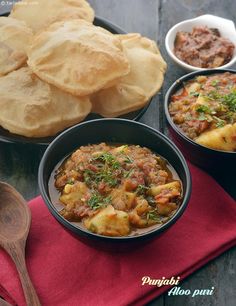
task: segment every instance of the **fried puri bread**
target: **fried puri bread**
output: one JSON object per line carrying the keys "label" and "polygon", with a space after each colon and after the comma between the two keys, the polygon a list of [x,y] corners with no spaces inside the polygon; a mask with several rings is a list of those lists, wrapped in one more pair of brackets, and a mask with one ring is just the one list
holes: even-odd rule
{"label": "fried puri bread", "polygon": [[156,43],[154,41],[135,33],[131,34],[124,35],[118,35],[121,41],[127,57],[132,68],[127,76],[121,80],[128,85],[134,85],[138,86],[143,89],[143,90],[149,98],[157,93],[161,87],[164,79],[164,74],[166,70],[167,66],[161,55]]}
{"label": "fried puri bread", "polygon": [[0,17],[0,76],[6,75],[8,73],[19,68],[25,64],[27,60],[26,47],[30,42],[33,35],[31,29],[28,28],[25,23],[16,19],[8,17]]}
{"label": "fried puri bread", "polygon": [[92,111],[106,117],[115,117],[141,108],[149,101],[151,97],[157,93],[162,85],[166,68],[166,64],[161,55],[155,42],[138,34],[133,34],[121,35],[117,35],[122,43],[125,54],[127,57],[130,64],[130,72],[125,76],[114,86],[107,89],[103,89],[96,93],[91,98],[93,107]]}
{"label": "fried puri bread", "polygon": [[69,21],[53,23],[47,30],[41,32],[35,36],[28,50],[28,64],[33,71],[43,80],[65,91],[75,95],[82,96],[94,93],[102,88],[112,86],[121,77],[129,73],[130,67],[129,63],[124,53],[120,39],[106,30],[102,28],[82,20],[73,20]]}
{"label": "fried puri bread", "polygon": [[12,10],[10,16],[15,18],[21,20],[25,21],[28,26],[32,29],[34,33],[40,31],[47,26],[56,21],[65,20],[69,18],[77,18],[86,20],[93,23],[94,17],[94,11],[86,0],[39,0],[35,1],[29,0],[24,0],[19,2],[14,5]]}
{"label": "fried puri bread", "polygon": [[104,117],[117,117],[124,114],[132,112],[143,107],[146,103],[147,98],[142,89],[136,86],[132,86],[120,83],[118,85],[108,88],[97,93],[91,96],[92,108],[92,112],[99,114]]}
{"label": "fried puri bread", "polygon": [[57,88],[42,81],[27,67],[22,67],[19,70],[12,72],[5,76],[0,78],[0,125],[12,133],[29,137],[43,137],[55,135],[58,132],[83,120],[91,110],[91,104],[88,97],[79,98],[64,92]]}

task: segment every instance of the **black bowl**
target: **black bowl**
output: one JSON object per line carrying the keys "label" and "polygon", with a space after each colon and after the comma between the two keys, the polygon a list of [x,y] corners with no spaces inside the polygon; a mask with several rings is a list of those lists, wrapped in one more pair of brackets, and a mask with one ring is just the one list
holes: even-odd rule
{"label": "black bowl", "polygon": [[[143,124],[128,120],[127,119],[99,119],[82,123],[75,126],[67,130],[57,137],[49,146],[45,152],[40,164],[38,177],[40,192],[47,206],[54,217],[65,227],[81,238],[85,238],[86,243],[89,239],[94,244],[96,240],[98,243],[107,242],[118,244],[121,243],[142,241],[154,237],[158,236],[174,224],[183,213],[188,203],[191,192],[191,178],[189,170],[185,160],[178,148],[165,136],[159,132]],[[147,147],[163,157],[173,165],[181,180],[183,185],[183,201],[180,207],[174,216],[165,224],[158,228],[138,236],[118,237],[109,237],[96,234],[75,226],[60,215],[50,200],[48,184],[50,176],[53,170],[58,163],[69,154],[82,145],[101,143],[99,142],[136,144]]]}
{"label": "black bowl", "polygon": [[170,127],[170,132],[171,136],[174,141],[186,158],[196,165],[209,172],[214,173],[219,173],[223,170],[228,169],[232,169],[236,162],[236,152],[230,152],[215,150],[198,144],[189,138],[176,126],[171,117],[168,109],[171,98],[172,95],[176,93],[179,89],[183,87],[184,82],[188,81],[199,75],[210,75],[218,73],[223,73],[227,72],[236,73],[236,70],[224,69],[208,69],[210,70],[199,71],[190,73],[182,77],[175,81],[169,89],[165,97],[165,113],[168,123]]}

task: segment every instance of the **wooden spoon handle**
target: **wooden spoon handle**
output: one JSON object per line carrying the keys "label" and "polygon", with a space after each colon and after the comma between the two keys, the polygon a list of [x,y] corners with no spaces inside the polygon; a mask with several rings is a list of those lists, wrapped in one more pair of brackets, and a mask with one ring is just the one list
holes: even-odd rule
{"label": "wooden spoon handle", "polygon": [[1,298],[0,299],[0,306],[13,306]]}
{"label": "wooden spoon handle", "polygon": [[28,274],[27,267],[26,268],[25,257],[24,244],[14,243],[8,248],[8,252],[15,264],[20,277],[21,283],[24,293],[27,305],[28,306],[39,306],[41,305],[35,290]]}

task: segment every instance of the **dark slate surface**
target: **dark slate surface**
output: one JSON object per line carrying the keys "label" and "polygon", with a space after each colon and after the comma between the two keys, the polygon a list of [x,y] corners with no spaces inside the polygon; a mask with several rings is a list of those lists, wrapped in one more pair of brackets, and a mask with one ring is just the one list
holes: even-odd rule
{"label": "dark slate surface", "polygon": [[[167,131],[163,110],[163,100],[164,94],[172,82],[185,73],[184,71],[171,62],[166,53],[164,46],[164,38],[169,28],[182,20],[204,14],[209,13],[232,19],[235,19],[235,13],[236,5],[234,0],[199,0],[197,1],[189,0],[91,0],[89,1],[96,11],[97,15],[104,17],[123,28],[128,32],[139,32],[144,35],[155,40],[159,43],[161,51],[168,64],[168,68],[163,89],[153,101],[150,107],[141,120],[143,122],[166,133]],[[214,286],[216,289],[213,296],[191,297],[185,297],[181,296],[169,297],[166,293],[148,305],[151,306],[180,306],[184,305],[189,306],[197,306],[201,305],[208,306],[234,306],[236,299],[236,247],[225,253],[189,277],[180,284],[182,288],[191,290],[198,289],[206,289]],[[28,199],[38,194],[37,173],[39,163],[44,151],[43,147],[24,145],[19,145],[4,143],[0,143],[0,180],[6,181],[14,186]],[[218,179],[231,193],[235,195],[236,183],[234,177],[227,178],[227,174],[222,174]],[[9,3],[14,1],[2,1],[0,4],[0,13],[6,13],[9,9]],[[200,241],[198,246],[201,247]]]}

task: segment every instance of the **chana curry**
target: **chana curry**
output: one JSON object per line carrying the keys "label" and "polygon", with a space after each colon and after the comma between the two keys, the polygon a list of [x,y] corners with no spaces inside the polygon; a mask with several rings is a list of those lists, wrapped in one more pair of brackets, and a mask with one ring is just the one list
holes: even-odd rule
{"label": "chana curry", "polygon": [[236,152],[236,74],[228,72],[223,73],[198,76],[184,84],[183,88],[171,97],[171,102],[169,105],[169,112],[174,122],[185,135],[197,143],[212,149],[232,152]]}
{"label": "chana curry", "polygon": [[60,164],[52,175],[49,186],[50,194],[51,199],[55,206],[60,204],[62,208],[59,212],[63,217],[72,222],[76,222],[90,231],[101,235],[110,236],[123,236],[136,235],[160,226],[172,217],[178,209],[182,201],[182,185],[176,173],[166,160],[155,154],[146,148],[135,145],[110,145],[103,143],[99,144],[82,146]]}

